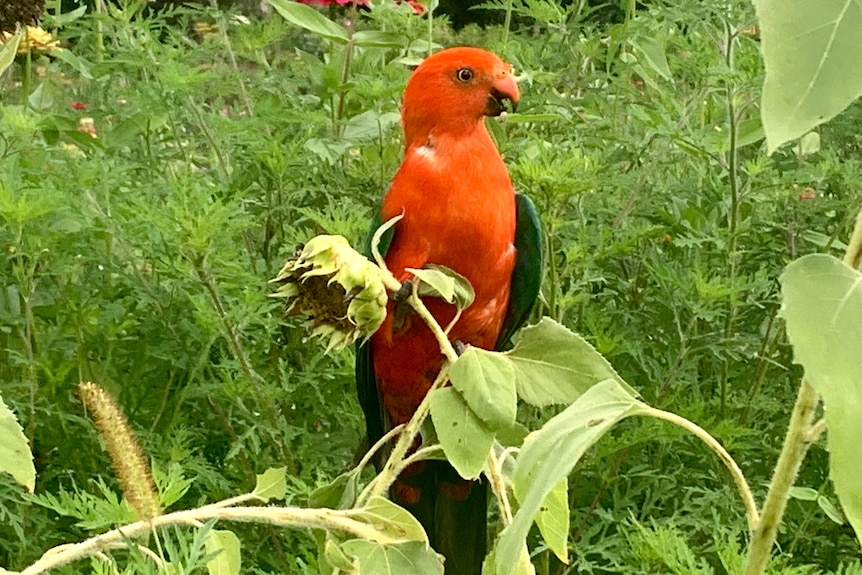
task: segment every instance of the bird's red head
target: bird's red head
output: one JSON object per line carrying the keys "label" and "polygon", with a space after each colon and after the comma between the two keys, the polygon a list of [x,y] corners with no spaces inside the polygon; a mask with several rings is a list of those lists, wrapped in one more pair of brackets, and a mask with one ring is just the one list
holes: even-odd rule
{"label": "bird's red head", "polygon": [[455,136],[468,133],[481,124],[483,116],[498,116],[506,109],[504,101],[509,100],[514,111],[519,99],[519,91],[510,66],[493,53],[481,49],[468,47],[457,47],[440,51],[426,58],[415,70],[409,80],[404,95],[402,106],[402,118],[407,145],[415,144],[422,145],[429,136],[446,134]]}

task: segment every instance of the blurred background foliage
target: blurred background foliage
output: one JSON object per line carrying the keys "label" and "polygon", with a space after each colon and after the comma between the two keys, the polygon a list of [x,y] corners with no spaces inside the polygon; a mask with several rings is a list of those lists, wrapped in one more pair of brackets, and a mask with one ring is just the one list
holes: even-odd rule
{"label": "blurred background foliage", "polygon": [[[778,312],[778,275],[789,260],[816,250],[839,254],[862,191],[858,103],[819,130],[767,157],[757,108],[763,73],[753,9],[744,1],[653,0],[645,4],[494,0],[466,12],[464,3],[442,3],[432,20],[385,0],[374,0],[370,10],[332,6],[322,12],[352,30],[380,31],[375,44],[344,46],[307,33],[257,5],[156,5],[137,0],[80,7],[50,0],[43,26],[62,41],[63,50],[21,54],[0,83],[0,389],[31,438],[39,473],[36,497],[24,496],[8,477],[0,477],[0,565],[21,569],[53,545],[82,539],[121,516],[106,454],[74,391],[79,381],[96,380],[117,396],[152,459],[158,485],[180,497],[173,508],[194,506],[250,490],[264,468],[287,465],[290,504],[305,505],[310,492],[350,466],[362,448],[363,421],[354,395],[351,354],[324,356],[321,342],[307,339],[299,321],[285,318],[267,283],[298,244],[319,233],[343,234],[357,245],[402,155],[398,103],[411,64],[434,45],[480,45],[509,59],[523,79],[520,112],[490,126],[519,189],[535,198],[547,236],[547,270],[538,315],[549,315],[588,338],[649,403],[695,421],[724,442],[761,498],[778,453],[801,372],[793,364]],[[679,431],[655,422],[629,421],[594,448],[570,480],[572,567],[561,566],[540,548],[535,558],[540,573],[732,573],[739,567],[746,530],[741,506],[720,461]],[[785,520],[773,573],[858,573],[859,547],[832,494],[823,442],[811,449]],[[316,549],[309,533],[239,525],[247,573],[316,573]],[[171,546],[189,573],[200,567],[199,542],[178,530]],[[534,426],[553,414],[524,408],[521,419]]]}

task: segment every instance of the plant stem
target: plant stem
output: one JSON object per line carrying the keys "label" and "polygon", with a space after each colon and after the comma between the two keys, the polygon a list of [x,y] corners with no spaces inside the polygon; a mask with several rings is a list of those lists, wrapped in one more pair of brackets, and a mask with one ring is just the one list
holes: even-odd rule
{"label": "plant stem", "polygon": [[383,543],[397,543],[403,541],[394,537],[383,528],[378,528],[361,519],[354,519],[355,510],[306,509],[291,507],[224,507],[227,503],[223,502],[196,509],[176,512],[156,517],[149,521],[139,521],[90,538],[80,543],[60,545],[45,552],[41,558],[22,571],[19,575],[38,575],[74,561],[98,554],[105,550],[126,545],[130,540],[147,533],[156,528],[183,525],[192,525],[196,527],[209,520],[226,520],[231,521],[265,523],[281,527],[312,528],[341,531],[357,537]]}
{"label": "plant stem", "polygon": [[383,496],[398,476],[399,468],[402,459],[404,459],[419,432],[421,425],[430,412],[430,397],[435,390],[441,387],[448,377],[448,364],[444,364],[435,380],[411,418],[405,426],[383,468],[373,483],[373,488],[367,492],[366,497],[357,498],[356,506],[361,506],[369,498],[375,496]]}
{"label": "plant stem", "polygon": [[[738,151],[737,147],[738,133],[738,120],[735,102],[735,90],[731,79],[727,79],[725,89],[726,105],[728,120],[728,148],[727,159],[728,181],[730,196],[730,209],[728,217],[728,235],[727,246],[728,268],[728,284],[734,286],[736,277],[738,256],[737,251],[737,236],[739,220],[740,189],[738,175]],[[725,39],[725,66],[732,72],[734,68],[734,52],[736,35],[729,22],[724,19]],[[726,411],[730,363],[729,359],[725,356],[720,383],[720,410],[723,417]],[[732,337],[736,313],[736,295],[732,292],[729,299],[729,308],[725,323],[724,336],[725,343]]]}
{"label": "plant stem", "polygon": [[[224,12],[219,11],[218,26],[221,39],[225,47],[233,70],[237,77],[240,90],[241,99],[246,112],[249,117],[254,117],[254,112],[253,103],[249,97],[243,80],[243,76],[238,66],[237,60],[227,33],[227,20],[224,16]],[[215,10],[219,9],[216,0],[210,0],[210,6]]]}
{"label": "plant stem", "polygon": [[688,431],[703,441],[722,461],[730,473],[742,498],[745,507],[749,530],[753,533],[761,523],[758,513],[757,506],[750,488],[740,468],[732,457],[716,439],[705,430],[696,424],[676,414],[655,408],[647,407],[647,415],[670,422]]}
{"label": "plant stem", "polygon": [[[761,518],[750,542],[743,575],[761,575],[766,569],[789,496],[802,463],[812,442],[817,440],[826,427],[825,418],[811,424],[820,398],[816,391],[807,380],[803,377],[791,415],[787,433],[761,513]],[[862,257],[862,210],[860,210],[843,259],[844,264],[856,269]]]}
{"label": "plant stem", "polygon": [[508,0],[505,14],[503,43],[504,47],[507,46],[508,42],[509,31],[511,23],[511,19],[513,8],[513,0]]}
{"label": "plant stem", "polygon": [[791,416],[788,430],[762,510],[760,519],[753,531],[744,570],[744,575],[761,575],[768,564],[779,526],[789,498],[789,493],[810,445],[811,431],[811,422],[818,403],[817,391],[803,378]]}
{"label": "plant stem", "polygon": [[488,471],[487,475],[489,479],[492,491],[500,504],[501,517],[504,527],[512,523],[513,517],[511,505],[508,498],[507,489],[501,473],[501,460],[497,458],[493,446],[488,453],[486,464]]}
{"label": "plant stem", "polygon": [[357,7],[356,3],[351,3],[350,25],[347,26],[348,40],[344,48],[344,57],[341,80],[341,85],[339,88],[339,93],[334,125],[333,130],[336,137],[340,136],[342,132],[342,127],[341,122],[343,118],[347,90],[346,86],[350,76],[350,71],[354,47],[353,37],[357,12]]}
{"label": "plant stem", "polygon": [[95,0],[94,5],[97,16],[96,19],[96,39],[95,62],[102,62],[104,58],[104,53],[105,49],[104,44],[104,28],[101,16],[105,11],[104,0]]}
{"label": "plant stem", "polygon": [[862,259],[862,210],[860,210],[857,216],[853,232],[843,259],[844,263],[854,269],[858,268]]}

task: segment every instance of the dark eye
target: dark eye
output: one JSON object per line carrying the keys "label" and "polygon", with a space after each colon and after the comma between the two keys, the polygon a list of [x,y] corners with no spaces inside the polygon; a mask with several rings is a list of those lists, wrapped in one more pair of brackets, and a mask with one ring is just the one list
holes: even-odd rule
{"label": "dark eye", "polygon": [[464,83],[468,82],[473,79],[474,73],[472,69],[466,67],[458,69],[456,73],[456,77],[459,81]]}

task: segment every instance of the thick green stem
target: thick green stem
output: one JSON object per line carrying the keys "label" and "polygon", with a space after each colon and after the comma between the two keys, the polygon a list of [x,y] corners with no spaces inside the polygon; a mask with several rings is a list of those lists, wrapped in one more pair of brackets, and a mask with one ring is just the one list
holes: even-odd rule
{"label": "thick green stem", "polygon": [[[761,513],[761,517],[750,543],[744,571],[744,575],[762,575],[766,569],[789,496],[790,490],[793,486],[804,458],[811,444],[818,439],[826,427],[825,418],[811,424],[819,401],[818,393],[807,380],[803,379],[792,411],[788,430]],[[857,269],[862,258],[862,210],[860,210],[850,239],[843,260],[846,265]]]}
{"label": "thick green stem", "polygon": [[773,545],[776,539],[778,529],[789,498],[790,490],[794,483],[803,460],[811,443],[811,424],[818,401],[817,391],[803,378],[791,416],[788,432],[763,506],[760,519],[752,535],[743,575],[761,575],[765,570],[770,558]]}
{"label": "thick green stem", "polygon": [[356,506],[360,506],[371,497],[384,495],[398,476],[401,461],[405,458],[415,439],[418,435],[422,424],[430,412],[430,399],[432,392],[441,387],[447,379],[448,373],[448,365],[443,365],[437,378],[406,425],[384,466],[373,484],[373,488],[367,492],[367,497],[361,497],[357,499]]}
{"label": "thick green stem", "polygon": [[[139,521],[91,538],[80,543],[63,545],[50,549],[37,561],[22,571],[19,575],[38,575],[74,561],[95,555],[105,550],[133,545],[130,540],[148,533],[157,528],[184,525],[199,527],[206,521],[213,520],[265,523],[281,527],[314,528],[340,531],[358,538],[367,539],[383,543],[396,543],[401,541],[384,530],[377,528],[361,518],[353,519],[354,510],[305,509],[289,507],[228,507],[229,501],[192,510],[176,512],[156,517],[149,521]],[[251,497],[233,498],[233,503]]]}

